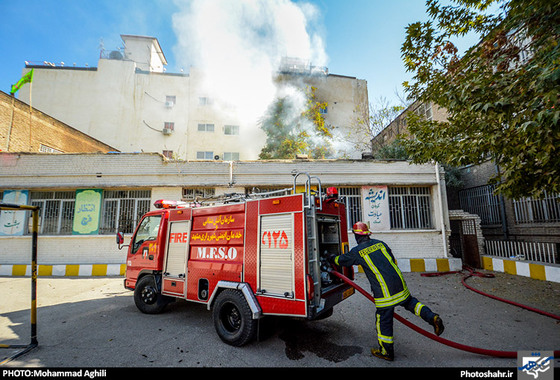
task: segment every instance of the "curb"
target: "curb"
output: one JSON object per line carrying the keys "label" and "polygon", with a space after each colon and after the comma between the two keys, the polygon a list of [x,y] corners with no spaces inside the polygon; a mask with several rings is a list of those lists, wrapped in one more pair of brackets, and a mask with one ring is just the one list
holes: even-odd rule
{"label": "curb", "polygon": [[535,279],[560,283],[560,266],[554,265],[549,265],[525,261],[515,260],[505,258],[489,256],[481,256],[483,269],[493,271],[528,277]]}
{"label": "curb", "polygon": [[[436,258],[432,259],[414,258],[396,258],[399,269],[403,272],[438,272],[457,271],[462,269],[462,260],[459,258]],[[360,266],[358,266],[358,271],[363,272]]]}
{"label": "curb", "polygon": [[[37,276],[84,276],[88,277],[95,276],[122,276],[125,274],[126,264],[62,264],[50,265],[41,264],[37,265]],[[398,265],[402,272],[441,272],[461,270],[462,266],[462,261],[458,258],[418,259],[402,258],[398,260]],[[0,276],[31,276],[31,264],[4,264],[0,266]]]}
{"label": "curb", "polygon": [[[37,275],[46,277],[53,276],[84,276],[88,277],[97,276],[121,276],[125,274],[126,264],[56,264],[52,265],[38,264],[37,267]],[[0,276],[31,276],[31,264],[2,264],[0,267]]]}

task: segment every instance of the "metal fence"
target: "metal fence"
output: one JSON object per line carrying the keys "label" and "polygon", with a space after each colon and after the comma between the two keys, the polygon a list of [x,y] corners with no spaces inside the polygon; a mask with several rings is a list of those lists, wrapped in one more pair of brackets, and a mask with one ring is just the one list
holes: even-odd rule
{"label": "metal fence", "polygon": [[459,199],[461,208],[470,213],[480,215],[482,225],[502,224],[500,209],[500,196],[494,194],[495,185],[485,185],[459,191]]}
{"label": "metal fence", "polygon": [[486,254],[499,257],[519,259],[544,263],[555,264],[559,263],[558,256],[558,248],[556,243],[538,242],[510,241],[500,241],[486,240],[485,246]]}
{"label": "metal fence", "polygon": [[550,193],[544,192],[543,197],[539,199],[529,198],[523,198],[513,201],[515,216],[515,223],[532,223],[555,222],[560,222],[560,194],[556,193]]}

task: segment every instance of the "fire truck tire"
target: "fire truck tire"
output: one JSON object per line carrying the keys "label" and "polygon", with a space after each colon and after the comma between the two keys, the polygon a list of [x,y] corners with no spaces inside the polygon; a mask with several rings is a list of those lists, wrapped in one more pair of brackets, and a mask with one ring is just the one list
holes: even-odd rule
{"label": "fire truck tire", "polygon": [[241,292],[233,289],[225,289],[218,295],[213,308],[213,319],[216,331],[221,340],[230,345],[235,346],[243,346],[255,338],[256,334],[258,321],[252,318],[251,310],[245,298]]}
{"label": "fire truck tire", "polygon": [[168,297],[162,295],[158,290],[155,279],[151,274],[143,277],[137,282],[134,293],[134,300],[137,307],[141,312],[148,314],[156,314],[161,313],[169,302]]}

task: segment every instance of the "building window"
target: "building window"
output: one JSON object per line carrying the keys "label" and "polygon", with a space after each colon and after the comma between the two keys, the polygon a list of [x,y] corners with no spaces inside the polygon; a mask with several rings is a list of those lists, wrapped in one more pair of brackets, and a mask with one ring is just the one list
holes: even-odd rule
{"label": "building window", "polygon": [[170,95],[166,96],[166,106],[170,108],[174,106],[176,102],[176,96],[168,96]]}
{"label": "building window", "polygon": [[173,159],[173,150],[163,150],[162,152],[163,156],[167,158],[168,159]]}
{"label": "building window", "polygon": [[432,120],[432,104],[428,102],[429,103],[423,103],[419,104],[417,108],[413,111],[418,115],[423,117],[427,120]]}
{"label": "building window", "polygon": [[198,131],[203,132],[214,132],[215,129],[214,124],[209,124],[199,123],[198,126]]}
{"label": "building window", "polygon": [[211,105],[212,103],[211,99],[208,97],[199,97],[199,105],[202,106]]}
{"label": "building window", "polygon": [[43,144],[40,144],[39,152],[46,153],[63,153],[62,151],[52,148]]}
{"label": "building window", "polygon": [[543,197],[539,199],[529,198],[522,198],[518,200],[513,200],[515,220],[515,224],[526,223],[549,223],[560,222],[560,194],[544,192]]}
{"label": "building window", "polygon": [[149,211],[151,199],[151,190],[105,190],[103,196],[102,217],[99,230],[99,234],[112,234],[117,232],[128,233],[133,233],[136,225],[142,215]]}
{"label": "building window", "polygon": [[43,235],[72,235],[73,219],[75,203],[75,191],[32,191],[30,194],[31,205],[40,207],[39,216],[40,218],[39,233]]}
{"label": "building window", "polygon": [[389,201],[390,219],[391,229],[433,229],[431,205],[430,187],[392,187],[388,187]]}
{"label": "building window", "polygon": [[174,122],[164,122],[164,130],[170,131],[174,131]]}
{"label": "building window", "polygon": [[235,125],[225,125],[224,128],[224,134],[227,135],[239,135],[239,126]]}
{"label": "building window", "polygon": [[198,151],[197,154],[196,158],[200,160],[212,160],[214,156],[213,152],[211,151]]}
{"label": "building window", "polygon": [[238,161],[240,156],[239,157],[239,152],[224,152],[223,159],[225,161]]}
{"label": "building window", "polygon": [[211,198],[215,196],[215,188],[205,188],[183,188],[182,194],[183,200],[188,201],[194,201],[198,200]]}

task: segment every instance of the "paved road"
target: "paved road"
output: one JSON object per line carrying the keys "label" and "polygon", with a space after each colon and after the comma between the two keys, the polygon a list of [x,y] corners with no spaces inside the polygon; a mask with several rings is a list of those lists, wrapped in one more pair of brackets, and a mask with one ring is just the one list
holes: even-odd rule
{"label": "paved road", "polygon": [[[396,360],[391,363],[372,357],[369,350],[375,344],[374,305],[357,293],[338,307],[331,318],[314,322],[292,319],[268,319],[263,323],[261,340],[238,349],[223,344],[215,333],[210,313],[205,306],[182,301],[172,304],[165,313],[158,315],[144,315],[135,308],[131,292],[122,287],[122,278],[38,278],[38,347],[15,359],[5,363],[3,367],[245,367],[427,367],[516,368],[516,359],[502,359],[465,352],[436,342],[395,321]],[[508,351],[560,349],[560,324],[556,320],[484,297],[463,287],[458,274],[429,278],[416,273],[404,273],[412,294],[443,317],[446,329],[443,338],[477,347]],[[8,278],[0,278],[0,344],[27,344],[29,340],[29,278]],[[535,306],[560,314],[560,284],[495,273],[497,278],[472,278],[470,284],[522,301],[532,302]],[[432,330],[419,319],[402,308],[397,308],[397,313],[419,325]],[[0,361],[17,351],[9,349],[0,349]],[[358,274],[357,283],[368,290],[364,274]],[[560,362],[555,359],[555,367],[560,369]]]}

